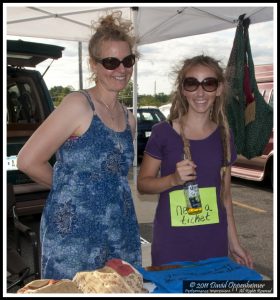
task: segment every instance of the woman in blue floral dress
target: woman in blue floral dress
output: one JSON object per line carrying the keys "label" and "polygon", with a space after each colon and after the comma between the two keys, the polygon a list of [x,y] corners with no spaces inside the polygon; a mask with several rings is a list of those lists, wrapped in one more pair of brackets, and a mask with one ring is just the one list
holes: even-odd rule
{"label": "woman in blue floral dress", "polygon": [[[137,266],[141,266],[141,245],[138,225],[127,176],[134,157],[133,142],[136,125],[135,117],[118,100],[118,92],[125,88],[131,77],[136,57],[132,52],[134,40],[130,33],[131,25],[123,20],[120,13],[116,12],[101,19],[89,43],[90,64],[95,82],[95,86],[86,90],[70,93],[31,137],[18,156],[18,168],[30,176],[35,181],[51,188],[41,219],[40,234],[42,252],[41,265],[41,278],[72,279],[78,271],[92,270],[103,267],[108,259],[119,258]],[[57,159],[53,169],[48,161],[55,152]]]}

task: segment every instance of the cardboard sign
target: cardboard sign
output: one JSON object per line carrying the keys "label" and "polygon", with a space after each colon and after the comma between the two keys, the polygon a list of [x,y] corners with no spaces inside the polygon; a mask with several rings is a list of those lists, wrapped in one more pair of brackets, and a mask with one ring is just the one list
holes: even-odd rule
{"label": "cardboard sign", "polygon": [[216,187],[208,187],[206,188],[199,188],[200,195],[202,206],[202,212],[198,214],[194,215],[189,215],[187,211],[186,201],[183,190],[179,190],[173,191],[169,193],[170,203],[171,227],[188,226],[195,226],[202,225],[219,223],[219,217],[217,205]]}

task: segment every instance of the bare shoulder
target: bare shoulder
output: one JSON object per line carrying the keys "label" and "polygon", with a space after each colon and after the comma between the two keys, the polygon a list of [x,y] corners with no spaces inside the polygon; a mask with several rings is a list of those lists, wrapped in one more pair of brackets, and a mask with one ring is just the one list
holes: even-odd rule
{"label": "bare shoulder", "polygon": [[68,94],[64,97],[62,101],[57,108],[58,110],[69,111],[73,111],[73,113],[78,113],[78,114],[87,112],[88,110],[89,112],[89,104],[84,94],[80,92],[76,91],[75,91]]}
{"label": "bare shoulder", "polygon": [[121,104],[123,107],[126,113],[127,113],[128,121],[132,129],[135,128],[136,128],[136,120],[134,116],[132,111],[128,109],[126,105],[122,104]]}
{"label": "bare shoulder", "polygon": [[128,121],[128,122],[130,126],[133,139],[134,141],[136,130],[136,120],[132,112],[124,105],[123,106],[126,111],[127,111]]}
{"label": "bare shoulder", "polygon": [[88,105],[89,105],[85,95],[82,93],[78,91],[73,91],[65,96],[62,101],[61,104],[63,103],[64,104],[78,106],[84,106],[88,107]]}
{"label": "bare shoulder", "polygon": [[136,125],[136,120],[133,114],[133,111],[132,113],[129,109],[128,110],[126,106],[125,108],[128,112],[128,116],[130,124],[134,126]]}

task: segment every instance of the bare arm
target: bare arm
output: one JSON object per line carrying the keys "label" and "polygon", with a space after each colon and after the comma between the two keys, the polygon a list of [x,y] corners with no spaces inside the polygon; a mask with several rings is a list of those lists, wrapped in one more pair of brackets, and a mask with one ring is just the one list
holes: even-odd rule
{"label": "bare arm", "polygon": [[52,183],[52,167],[48,162],[57,150],[71,135],[79,133],[81,129],[81,119],[83,115],[87,118],[88,110],[88,106],[85,101],[77,99],[79,97],[84,97],[76,93],[67,95],[62,102],[33,134],[21,150],[18,155],[17,165],[20,170],[25,173],[36,182],[46,186],[51,187]]}
{"label": "bare arm", "polygon": [[161,161],[145,153],[142,161],[137,180],[137,188],[140,193],[155,194],[159,193],[178,185],[182,185],[186,181],[192,180],[197,177],[192,174],[195,174],[195,165],[192,161],[186,160],[181,161],[176,164],[176,170],[175,172],[163,177],[158,177]]}
{"label": "bare arm", "polygon": [[227,166],[225,177],[226,182],[225,187],[225,196],[224,203],[227,215],[228,227],[229,249],[230,253],[237,262],[248,267],[253,268],[253,261],[251,256],[249,252],[241,247],[240,242],[239,240],[233,213],[233,208],[232,201],[230,183],[231,185],[231,168]]}

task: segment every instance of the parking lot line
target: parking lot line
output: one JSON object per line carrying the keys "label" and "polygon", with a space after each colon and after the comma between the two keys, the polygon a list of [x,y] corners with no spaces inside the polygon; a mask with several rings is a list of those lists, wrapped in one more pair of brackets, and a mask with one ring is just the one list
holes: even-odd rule
{"label": "parking lot line", "polygon": [[267,211],[254,207],[250,206],[247,205],[237,201],[232,201],[233,203],[234,204],[238,206],[250,209],[254,211],[262,213],[266,213]]}

